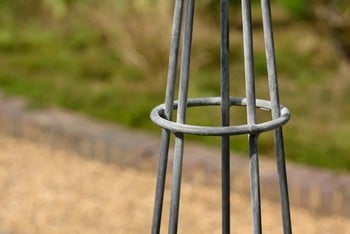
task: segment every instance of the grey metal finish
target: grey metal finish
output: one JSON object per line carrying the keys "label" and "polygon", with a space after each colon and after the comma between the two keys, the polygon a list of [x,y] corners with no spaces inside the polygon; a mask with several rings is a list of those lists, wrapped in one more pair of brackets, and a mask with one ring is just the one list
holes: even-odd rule
{"label": "grey metal finish", "polygon": [[[180,40],[182,23],[183,5],[183,0],[176,0],[174,10],[174,14],[172,36],[169,59],[168,75],[167,80],[167,85],[165,99],[164,116],[167,120],[171,120],[172,116],[172,111],[173,107],[176,78],[178,62],[178,57],[180,45]],[[170,133],[167,129],[162,129],[161,140],[159,163],[158,167],[158,171],[155,200],[154,205],[152,228],[152,234],[155,234],[160,232],[163,202],[167,168],[169,147],[170,137]]]}
{"label": "grey metal finish", "polygon": [[[203,97],[188,99],[188,93],[192,40],[195,0],[175,0],[175,5],[172,38],[169,60],[169,65],[165,103],[154,108],[150,115],[153,122],[162,128],[161,143],[153,218],[152,227],[152,234],[156,234],[160,232],[166,172],[168,160],[169,144],[171,132],[175,135],[174,156],[168,233],[173,234],[177,233],[181,187],[181,181],[185,136],[187,134],[209,136],[222,136],[222,155],[221,159],[222,179],[222,233],[226,234],[230,233],[230,136],[247,134],[249,146],[249,162],[251,193],[253,233],[257,234],[262,233],[260,187],[259,174],[258,139],[260,133],[268,131],[274,131],[277,168],[279,179],[280,196],[284,234],[292,233],[290,215],[285,159],[283,141],[282,127],[290,118],[289,109],[279,104],[279,98],[272,26],[270,4],[270,0],[261,0],[265,45],[267,64],[270,100],[257,99],[255,95],[254,60],[254,55],[251,7],[251,0],[242,0],[242,21],[244,53],[245,83],[246,97],[230,97],[229,24],[229,0],[220,0],[220,11],[221,39],[220,54],[221,76],[221,97]],[[186,112],[187,108],[198,106],[210,106],[220,104],[222,117],[221,126],[203,126],[186,124]],[[245,106],[247,111],[247,123],[243,125],[230,126],[230,110],[231,106]],[[180,37],[182,29],[182,19],[184,19],[184,33],[182,41],[182,54],[180,70],[178,101],[174,101],[175,88],[180,44]],[[256,123],[256,108],[271,112],[272,120],[260,123]],[[172,112],[177,109],[176,121],[172,121]]]}
{"label": "grey metal finish", "polygon": [[[285,106],[280,105],[280,111],[281,115],[277,118],[266,122],[249,125],[247,124],[243,125],[210,127],[197,125],[183,124],[178,123],[167,120],[164,116],[164,104],[161,104],[153,109],[150,115],[152,121],[161,127],[169,130],[175,134],[180,133],[190,134],[195,135],[214,136],[233,135],[239,135],[253,133],[257,134],[260,133],[275,129],[285,124],[289,120],[290,116],[289,110]],[[208,97],[206,98],[192,98],[188,99],[187,106],[188,108],[196,106],[202,106],[221,105],[221,97]],[[266,100],[256,99],[257,108],[268,111],[272,110],[271,109],[271,102]],[[247,106],[247,99],[238,97],[230,97],[231,106]],[[177,107],[177,101],[175,101],[173,108],[176,109]]]}
{"label": "grey metal finish", "polygon": [[[248,125],[252,125],[256,124],[256,107],[255,88],[254,65],[253,40],[252,25],[251,8],[251,4],[250,0],[242,0],[242,20],[244,48],[245,81],[246,83],[247,109],[247,121]],[[261,233],[261,210],[260,191],[259,172],[258,149],[258,135],[253,133],[248,133],[249,149],[249,161],[251,189],[252,216],[253,224],[253,233],[257,234]]]}
{"label": "grey metal finish", "polygon": [[[264,34],[265,40],[265,47],[267,63],[269,85],[271,104],[272,102],[272,119],[276,119],[280,117],[281,113],[279,107],[279,96],[277,74],[275,56],[273,35],[272,28],[271,11],[270,0],[261,0],[263,23]],[[280,127],[274,130],[274,134],[276,155],[277,167],[279,179],[279,184],[281,207],[283,226],[284,233],[292,233],[291,220],[290,214],[289,199],[287,177],[285,162],[284,148],[282,128]]]}
{"label": "grey metal finish", "polygon": [[[230,126],[230,92],[229,53],[229,0],[220,0],[221,24],[221,46],[220,50],[221,68],[221,106],[222,126]],[[230,233],[230,135],[224,135],[221,140],[222,144],[221,154],[222,154],[221,164],[222,174],[222,229],[224,234]]]}
{"label": "grey metal finish", "polygon": [[[191,54],[192,36],[193,27],[194,7],[194,0],[187,0],[186,8],[185,21],[185,28],[183,40],[182,62],[181,67],[179,97],[179,101],[177,115],[177,122],[182,124],[185,123],[186,117],[187,102],[188,88],[189,79],[190,61]],[[182,166],[184,143],[184,133],[176,134],[174,155],[173,176],[170,209],[169,234],[177,234],[177,227],[179,210],[180,194],[181,182]]]}

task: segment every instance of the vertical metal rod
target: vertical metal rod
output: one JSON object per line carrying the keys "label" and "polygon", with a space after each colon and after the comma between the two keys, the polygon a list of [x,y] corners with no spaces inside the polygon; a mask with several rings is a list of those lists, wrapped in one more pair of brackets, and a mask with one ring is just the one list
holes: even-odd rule
{"label": "vertical metal rod", "polygon": [[[190,66],[190,62],[192,42],[193,23],[194,13],[194,0],[188,0],[186,5],[185,24],[185,29],[183,38],[182,59],[179,89],[179,101],[177,115],[177,123],[185,123],[186,119],[187,100],[188,94],[188,89]],[[178,221],[179,209],[181,186],[182,166],[183,157],[184,139],[184,134],[180,134],[176,135],[175,144],[172,188],[170,210],[169,230],[169,234],[177,234]]]}
{"label": "vertical metal rod", "polygon": [[291,234],[292,230],[290,212],[289,198],[287,177],[285,161],[284,145],[283,140],[283,135],[282,128],[278,128],[274,130],[274,134],[276,151],[277,168],[278,172],[279,182],[280,195],[281,205],[281,211],[282,215],[283,227],[284,234]]}
{"label": "vertical metal rod", "polygon": [[[221,48],[220,52],[221,60],[221,100],[222,126],[230,126],[230,84],[229,61],[229,0],[220,0],[221,40]],[[222,233],[226,234],[230,233],[230,136],[223,136],[222,139]]]}
{"label": "vertical metal rod", "polygon": [[260,192],[259,169],[258,146],[258,136],[256,135],[250,134],[248,135],[249,147],[249,158],[250,162],[249,163],[251,182],[251,199],[252,203],[253,223],[253,232],[254,234],[258,234],[262,233],[261,214],[261,203]]}
{"label": "vertical metal rod", "polygon": [[242,0],[242,21],[243,21],[242,25],[243,29],[244,55],[245,80],[246,87],[247,109],[247,117],[248,125],[252,125],[256,123],[256,111],[255,88],[254,65],[253,42],[252,28],[251,9],[251,4],[250,0]]}
{"label": "vertical metal rod", "polygon": [[[265,48],[267,61],[268,75],[270,95],[272,106],[272,118],[274,119],[280,117],[278,86],[276,64],[275,58],[274,43],[272,28],[271,10],[270,1],[268,0],[262,0],[261,2],[263,18],[263,25],[265,41]],[[282,128],[278,128],[274,130],[275,146],[276,153],[277,167],[279,179],[279,183],[281,206],[282,217],[283,223],[283,228],[284,234],[292,234],[289,202],[288,187],[286,171]]]}
{"label": "vertical metal rod", "polygon": [[[243,31],[244,53],[245,78],[246,84],[247,108],[247,117],[248,125],[252,125],[256,124],[256,110],[255,89],[254,66],[253,41],[252,25],[251,12],[251,0],[242,0],[242,21]],[[252,204],[253,226],[253,233],[258,234],[262,232],[261,217],[261,209],[260,190],[259,173],[258,150],[258,146],[257,142],[258,136],[254,134],[249,134],[248,138],[249,144],[249,162],[251,182],[251,198]]]}
{"label": "vertical metal rod", "polygon": [[[165,114],[166,118],[170,120],[172,117],[172,111],[173,107],[176,77],[178,62],[178,58],[180,43],[181,29],[182,25],[183,5],[183,0],[176,0],[175,4],[172,34],[172,38],[171,42],[169,60],[169,67],[168,71],[166,92],[165,103]],[[161,137],[160,154],[158,170],[155,199],[154,206],[152,226],[152,234],[158,234],[160,231],[162,213],[164,193],[165,184],[168,158],[169,147],[170,137],[170,132],[164,129],[162,129]]]}

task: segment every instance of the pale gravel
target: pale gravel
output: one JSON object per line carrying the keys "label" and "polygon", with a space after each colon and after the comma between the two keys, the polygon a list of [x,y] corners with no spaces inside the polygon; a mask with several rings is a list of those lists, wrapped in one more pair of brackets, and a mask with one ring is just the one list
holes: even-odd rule
{"label": "pale gravel", "polygon": [[[75,233],[90,234],[118,233],[125,234],[150,233],[150,229],[155,182],[155,173],[147,172],[133,169],[121,169],[113,165],[107,165],[97,161],[88,160],[73,153],[51,148],[44,144],[34,143],[24,139],[15,139],[0,135],[0,233],[23,234],[36,234]],[[184,183],[182,187],[182,201],[180,211],[179,233],[221,233],[220,204],[220,195],[219,188]],[[307,234],[343,234],[350,233],[350,219],[344,217],[330,216],[319,216],[302,208],[293,207],[292,212],[294,233]],[[250,204],[248,198],[233,192],[231,199],[232,203],[231,233],[251,233]],[[263,227],[264,233],[281,234],[280,209],[278,204],[267,200],[263,200]],[[162,233],[166,233],[168,209],[165,207]],[[165,206],[169,203],[169,192],[167,192]]]}

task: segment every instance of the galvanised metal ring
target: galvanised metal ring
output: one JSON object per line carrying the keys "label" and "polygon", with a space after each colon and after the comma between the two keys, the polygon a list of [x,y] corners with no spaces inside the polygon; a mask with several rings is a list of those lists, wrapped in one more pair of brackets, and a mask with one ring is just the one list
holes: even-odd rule
{"label": "galvanised metal ring", "polygon": [[[280,104],[280,116],[272,120],[264,122],[251,125],[221,126],[202,126],[198,125],[182,124],[165,119],[165,106],[166,105],[162,104],[157,106],[152,110],[150,115],[151,119],[155,124],[176,134],[179,133],[195,135],[214,136],[234,135],[249,134],[257,134],[281,127],[290,120],[290,113],[288,109]],[[204,98],[194,98],[188,99],[187,103],[187,107],[210,106],[221,105],[221,97],[208,97]],[[271,111],[271,102],[267,100],[260,99],[256,99],[256,107],[263,110],[267,111]],[[246,98],[236,97],[230,97],[230,102],[231,106],[247,106]],[[173,109],[177,109],[178,102],[174,101]]]}

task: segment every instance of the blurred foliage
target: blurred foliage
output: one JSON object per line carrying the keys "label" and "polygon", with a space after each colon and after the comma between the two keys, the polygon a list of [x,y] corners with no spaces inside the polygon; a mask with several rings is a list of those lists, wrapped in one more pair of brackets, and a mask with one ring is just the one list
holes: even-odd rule
{"label": "blurred foliage", "polygon": [[294,17],[301,18],[306,18],[310,17],[311,11],[311,5],[310,0],[278,0],[278,2],[288,9],[288,10]]}
{"label": "blurred foliage", "polygon": [[[153,131],[160,131],[149,120],[149,111],[164,99],[165,80],[167,69],[173,8],[173,1],[165,0],[31,0],[1,0],[0,6],[0,89],[7,93],[24,96],[31,100],[34,106],[56,105],[91,115],[97,118],[134,127],[139,127]],[[331,42],[335,41],[343,46],[350,37],[346,37],[349,7],[346,0],[293,0],[275,0],[272,5],[282,103],[289,107],[293,115],[292,120],[285,128],[287,157],[302,163],[342,170],[350,170],[350,151],[348,143],[350,125],[347,117],[350,113],[349,97],[350,89],[347,64],[337,50]],[[220,92],[219,52],[218,1],[204,0],[197,3],[193,40],[193,48],[191,68],[190,96],[217,96]],[[232,1],[230,52],[232,85],[232,95],[244,96],[244,71],[239,1]],[[253,4],[256,85],[258,98],[268,98],[266,75],[266,63],[262,32],[259,1],[255,0]],[[219,110],[194,108],[189,111],[188,122],[205,125],[220,125]],[[260,149],[263,154],[273,155],[273,140],[271,134],[261,134]],[[244,108],[232,108],[232,125],[245,123],[246,114]],[[232,138],[232,148],[242,152],[247,148],[246,136]],[[269,119],[269,113],[258,111],[259,122]],[[219,145],[217,140],[210,138],[198,138],[205,143]]]}

